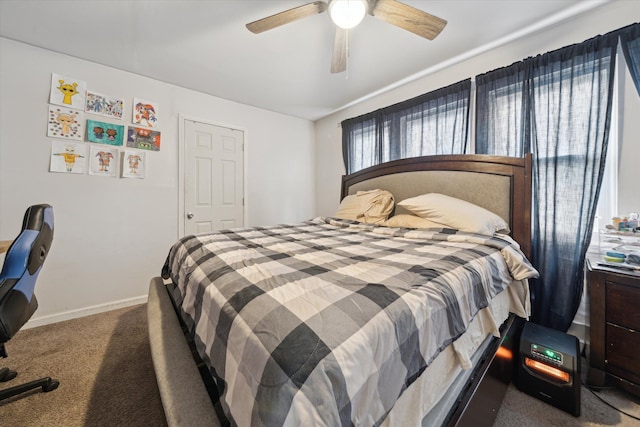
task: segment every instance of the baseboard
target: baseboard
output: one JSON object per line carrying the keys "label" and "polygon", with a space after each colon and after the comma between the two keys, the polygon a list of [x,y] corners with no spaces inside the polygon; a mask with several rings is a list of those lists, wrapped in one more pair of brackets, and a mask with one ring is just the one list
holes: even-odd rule
{"label": "baseboard", "polygon": [[21,329],[25,329],[37,327],[91,315],[113,310],[130,306],[147,303],[148,295],[144,295],[142,296],[101,304],[51,315],[40,317],[30,319]]}

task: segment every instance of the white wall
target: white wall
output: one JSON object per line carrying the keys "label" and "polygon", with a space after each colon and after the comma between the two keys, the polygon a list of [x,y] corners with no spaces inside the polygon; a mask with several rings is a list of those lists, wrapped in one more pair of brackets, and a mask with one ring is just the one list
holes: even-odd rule
{"label": "white wall", "polygon": [[[569,20],[549,27],[438,71],[387,92],[335,113],[316,122],[316,205],[318,215],[330,215],[334,213],[339,203],[341,176],[344,172],[341,145],[341,131],[338,125],[342,120],[360,115],[408,99],[497,68],[509,65],[517,61],[586,40],[598,34],[603,34],[637,21],[640,16],[640,1],[616,1],[597,8]],[[638,150],[638,135],[640,135],[640,123],[637,119],[637,110],[628,110],[625,123],[623,150]],[[627,163],[621,162],[621,168],[626,166],[629,170],[622,170],[620,174],[628,180],[635,175],[636,190],[640,179],[638,170],[632,165],[637,163],[637,153],[634,158],[624,152]],[[624,191],[632,192],[620,194],[620,199],[638,198],[637,193],[628,187],[620,187]],[[627,96],[636,97],[635,89],[628,86],[624,89]],[[354,80],[359,77],[351,74],[350,79]]]}
{"label": "white wall", "polygon": [[[133,303],[145,302],[150,277],[158,275],[171,245],[178,237],[178,114],[245,130],[245,183],[248,226],[305,220],[314,216],[314,126],[312,122],[232,102],[108,67],[0,38],[0,240],[11,239],[18,234],[26,207],[35,203],[49,203],[54,207],[55,235],[51,251],[37,284],[39,307],[30,325],[48,323]],[[145,180],[122,179],[48,172],[52,138],[46,136],[47,115],[51,72],[86,81],[90,90],[126,99],[126,108],[122,124],[130,124],[132,97],[156,101],[160,106],[162,140],[160,152],[147,152],[147,175]],[[86,118],[117,122],[86,114]]]}

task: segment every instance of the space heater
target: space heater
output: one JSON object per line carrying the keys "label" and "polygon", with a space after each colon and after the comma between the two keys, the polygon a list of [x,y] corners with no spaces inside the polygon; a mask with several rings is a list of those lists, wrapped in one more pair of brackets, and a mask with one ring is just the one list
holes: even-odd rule
{"label": "space heater", "polygon": [[520,338],[518,370],[516,380],[518,389],[577,417],[580,415],[580,390],[581,386],[579,340],[575,336],[535,324],[527,322],[524,327]]}

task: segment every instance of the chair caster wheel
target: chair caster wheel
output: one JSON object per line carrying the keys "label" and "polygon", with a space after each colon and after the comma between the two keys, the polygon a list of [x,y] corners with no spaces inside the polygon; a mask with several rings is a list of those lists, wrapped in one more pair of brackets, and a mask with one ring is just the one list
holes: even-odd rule
{"label": "chair caster wheel", "polygon": [[17,372],[9,369],[10,368],[4,368],[0,370],[0,382],[4,382],[9,381],[13,379],[17,376]]}
{"label": "chair caster wheel", "polygon": [[59,381],[54,379],[49,379],[49,381],[45,384],[42,385],[42,391],[45,392],[49,392],[54,390],[58,388],[59,384]]}

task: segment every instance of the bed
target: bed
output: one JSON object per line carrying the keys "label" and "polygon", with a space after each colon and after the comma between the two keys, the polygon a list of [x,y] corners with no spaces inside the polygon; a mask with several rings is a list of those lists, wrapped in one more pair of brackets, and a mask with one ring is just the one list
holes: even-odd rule
{"label": "bed", "polygon": [[[151,280],[148,310],[152,355],[162,401],[169,425],[229,424],[258,426],[293,425],[488,425],[492,423],[511,376],[514,345],[522,319],[529,315],[528,279],[537,274],[526,258],[530,250],[531,160],[477,155],[419,157],[386,163],[342,178],[341,200],[375,189],[388,190],[397,202],[435,193],[473,204],[504,220],[511,235],[490,235],[444,227],[414,229],[324,216],[299,223],[238,229],[182,238],[171,247],[161,278]],[[415,212],[415,206],[395,202],[392,218]]]}

